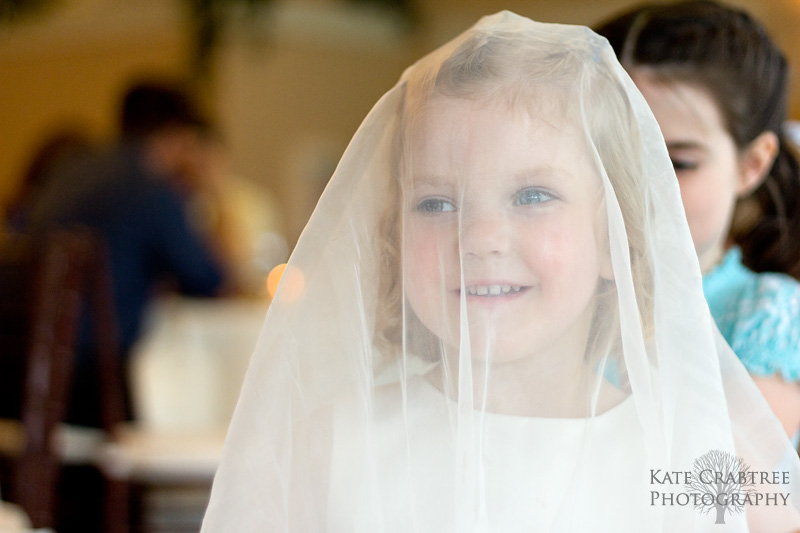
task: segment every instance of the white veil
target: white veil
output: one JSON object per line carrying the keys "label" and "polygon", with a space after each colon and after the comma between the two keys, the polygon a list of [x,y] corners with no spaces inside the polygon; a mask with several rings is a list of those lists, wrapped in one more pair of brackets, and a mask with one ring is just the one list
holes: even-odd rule
{"label": "white veil", "polygon": [[415,63],[371,111],[352,140],[289,261],[250,366],[216,478],[203,531],[337,532],[606,531],[791,531],[799,528],[798,461],[781,429],[740,363],[718,334],[702,294],[701,277],[673,171],[657,123],[605,40],[586,28],[537,23],[507,12],[483,19],[453,41]]}

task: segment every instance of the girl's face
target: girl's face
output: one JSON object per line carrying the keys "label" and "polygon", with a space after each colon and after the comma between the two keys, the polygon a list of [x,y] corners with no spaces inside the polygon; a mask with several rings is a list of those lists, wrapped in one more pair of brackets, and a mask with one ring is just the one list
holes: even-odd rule
{"label": "girl's face", "polygon": [[409,128],[408,161],[404,179],[403,250],[405,295],[422,323],[452,348],[460,346],[460,311],[465,309],[472,357],[497,363],[515,360],[546,351],[561,359],[574,352],[582,357],[594,309],[594,296],[602,268],[597,239],[606,224],[598,224],[602,183],[586,154],[584,137],[563,118],[483,105],[467,100],[436,97]]}
{"label": "girl's face", "polygon": [[702,271],[706,272],[721,260],[736,200],[741,192],[742,173],[740,168],[738,151],[733,139],[725,127],[719,109],[710,95],[699,87],[679,82],[665,84],[646,72],[634,70],[632,77],[647,101],[659,124],[678,178],[684,208]]}

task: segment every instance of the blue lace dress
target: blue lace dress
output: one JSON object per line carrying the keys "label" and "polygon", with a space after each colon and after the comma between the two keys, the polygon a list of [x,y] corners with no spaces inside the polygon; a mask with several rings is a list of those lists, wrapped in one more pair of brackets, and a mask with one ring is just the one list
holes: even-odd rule
{"label": "blue lace dress", "polygon": [[[720,263],[703,277],[704,292],[711,312],[721,333],[751,375],[762,377],[780,375],[786,382],[800,382],[800,283],[789,276],[777,273],[753,273],[742,264],[740,248],[734,247],[729,250]],[[800,442],[800,430],[791,439],[795,449]]]}
{"label": "blue lace dress", "polygon": [[780,375],[786,382],[800,382],[800,283],[787,275],[774,273],[753,273],[741,263],[741,251],[736,246],[727,252],[721,263],[703,277],[704,292],[711,312],[720,331],[749,372],[755,376],[765,376]]}

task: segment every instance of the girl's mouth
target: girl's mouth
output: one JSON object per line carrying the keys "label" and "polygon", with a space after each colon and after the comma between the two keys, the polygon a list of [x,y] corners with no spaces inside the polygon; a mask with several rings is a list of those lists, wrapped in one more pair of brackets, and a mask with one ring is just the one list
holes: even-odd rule
{"label": "girl's mouth", "polygon": [[505,284],[491,284],[489,285],[472,285],[465,287],[465,291],[468,296],[491,297],[505,296],[518,293],[527,289],[525,286]]}

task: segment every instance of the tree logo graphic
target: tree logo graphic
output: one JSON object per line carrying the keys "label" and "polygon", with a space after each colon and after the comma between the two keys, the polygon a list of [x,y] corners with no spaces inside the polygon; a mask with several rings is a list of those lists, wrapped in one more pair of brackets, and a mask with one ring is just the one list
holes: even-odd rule
{"label": "tree logo graphic", "polygon": [[743,511],[749,495],[755,493],[753,476],[750,472],[750,467],[740,458],[722,450],[712,450],[694,460],[692,477],[685,485],[688,494],[694,495],[694,507],[703,514],[708,514],[713,509],[716,513],[716,524],[725,524],[725,512],[739,513]]}

